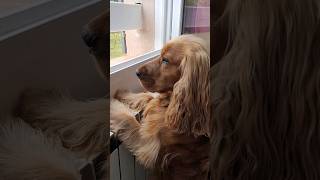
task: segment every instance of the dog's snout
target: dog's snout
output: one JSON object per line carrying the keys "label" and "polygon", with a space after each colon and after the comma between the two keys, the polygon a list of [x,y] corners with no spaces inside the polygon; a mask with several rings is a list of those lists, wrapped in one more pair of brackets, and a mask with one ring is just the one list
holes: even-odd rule
{"label": "dog's snout", "polygon": [[91,48],[95,47],[97,38],[97,35],[86,28],[85,28],[82,33],[81,35],[83,40],[87,46]]}
{"label": "dog's snout", "polygon": [[139,77],[139,79],[142,75],[142,73],[138,71],[136,73],[137,77]]}
{"label": "dog's snout", "polygon": [[141,67],[136,70],[136,74],[138,78],[142,79],[143,77],[143,79],[147,77],[148,75],[147,67],[146,69],[145,66],[143,66]]}

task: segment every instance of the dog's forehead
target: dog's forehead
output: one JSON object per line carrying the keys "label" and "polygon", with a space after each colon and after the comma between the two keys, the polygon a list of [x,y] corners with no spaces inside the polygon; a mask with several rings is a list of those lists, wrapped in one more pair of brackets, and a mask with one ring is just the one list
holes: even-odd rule
{"label": "dog's forehead", "polygon": [[182,53],[185,49],[185,44],[183,42],[179,41],[172,41],[170,42],[169,42],[162,48],[161,55],[165,55],[172,54]]}
{"label": "dog's forehead", "polygon": [[184,48],[183,44],[175,42],[173,43],[169,43],[163,47],[162,51],[161,52],[161,57],[169,58],[168,59],[169,61],[173,63],[176,62],[176,63],[180,62],[181,59],[185,56],[186,52],[186,48]]}

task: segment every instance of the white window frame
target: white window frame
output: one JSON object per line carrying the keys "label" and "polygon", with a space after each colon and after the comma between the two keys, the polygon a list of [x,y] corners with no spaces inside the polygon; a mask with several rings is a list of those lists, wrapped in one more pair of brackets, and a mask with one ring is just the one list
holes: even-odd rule
{"label": "white window frame", "polygon": [[152,59],[156,57],[160,54],[160,50],[153,50],[155,51],[148,52],[140,56],[138,56],[134,58],[130,59],[126,61],[110,67],[110,73],[111,75],[119,72],[122,70],[133,66],[144,62],[145,61]]}
{"label": "white window frame", "polygon": [[25,7],[19,7],[15,9],[10,12],[3,14],[0,18],[0,41],[4,40],[22,33],[49,22],[79,10],[100,2],[103,0],[67,0],[69,1],[61,0],[45,0],[38,3],[34,3],[29,5]]}
{"label": "white window frame", "polygon": [[172,25],[171,38],[174,38],[180,36],[182,32],[183,15],[184,1],[185,0],[173,0],[173,6],[172,4],[174,11],[172,13]]}

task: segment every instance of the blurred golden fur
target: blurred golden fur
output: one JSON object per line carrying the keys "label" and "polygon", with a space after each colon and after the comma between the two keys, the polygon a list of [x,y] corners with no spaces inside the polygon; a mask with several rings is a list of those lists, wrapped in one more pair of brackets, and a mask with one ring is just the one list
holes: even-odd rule
{"label": "blurred golden fur", "polygon": [[[109,132],[108,115],[109,106],[107,98],[92,99],[84,101],[77,100],[57,90],[30,89],[23,92],[20,98],[17,107],[16,115],[22,118],[24,122],[28,123],[31,127],[25,124],[4,125],[1,130],[6,133],[6,136],[0,136],[2,142],[0,146],[1,165],[0,178],[7,177],[4,179],[25,179],[41,179],[73,179],[60,176],[59,171],[69,173],[70,169],[64,167],[62,163],[67,162],[70,154],[80,161],[89,160],[101,153],[106,154],[105,160],[98,164],[100,170],[96,176],[100,179],[109,179]],[[103,77],[106,77],[108,69],[106,65],[108,59],[107,50],[107,38],[109,31],[107,20],[109,15],[108,11],[104,11],[94,18],[86,25],[82,34],[86,44],[89,45],[90,53],[94,56],[98,71],[102,73]],[[68,155],[59,156],[57,150],[70,151]],[[89,35],[93,41],[88,44],[86,35]],[[46,150],[49,157],[45,157],[41,150]],[[13,163],[23,164],[14,169]],[[35,162],[28,162],[25,160],[32,161],[30,158],[34,158]],[[11,158],[15,160],[5,160],[4,158]],[[59,163],[54,162],[55,158],[59,160]],[[79,166],[75,173],[79,174]],[[38,147],[31,147],[33,145],[38,145]],[[3,153],[7,149],[8,154]],[[23,157],[24,154],[31,157]],[[11,141],[17,144],[10,144]],[[24,148],[28,151],[23,152]],[[28,174],[26,173],[32,173],[35,175]],[[32,152],[32,148],[36,150]],[[35,132],[35,129],[40,131]]]}
{"label": "blurred golden fur", "polygon": [[[209,137],[208,123],[209,115],[208,110],[209,92],[208,75],[210,63],[208,46],[201,39],[191,35],[184,35],[167,43],[162,50],[160,57],[143,65],[137,70],[137,74],[143,87],[150,92],[136,94],[126,91],[117,91],[111,104],[110,114],[111,112],[110,126],[111,130],[115,131],[120,139],[136,157],[138,161],[148,168],[158,169],[164,179],[175,179],[188,178],[203,179],[207,178],[209,166],[208,156],[209,148]],[[136,119],[132,110],[137,111],[143,110],[143,120],[139,123]]]}
{"label": "blurred golden fur", "polygon": [[[106,158],[97,176],[102,179],[109,179],[109,135],[108,112],[109,108],[108,99],[104,98],[85,100],[77,100],[60,91],[56,90],[29,89],[23,92],[20,98],[18,108],[17,115],[21,117],[26,122],[36,129],[40,129],[44,135],[57,140],[62,146],[77,155],[77,159],[90,159],[96,156],[100,153],[106,153]],[[98,70],[105,79],[108,73],[107,62],[108,58],[107,51],[107,38],[109,31],[107,20],[109,16],[108,10],[93,18],[84,27],[82,36],[92,55],[95,57],[95,63]],[[89,45],[86,40],[87,35],[91,36],[93,41]]]}
{"label": "blurred golden fur", "polygon": [[58,142],[50,138],[48,138],[39,131],[37,131],[19,119],[8,118],[6,123],[5,123],[0,126],[0,142],[1,140],[0,149],[0,179],[11,180],[32,180],[36,179],[43,180],[52,180],[56,179],[67,180],[80,180],[81,176],[79,172],[80,165],[80,161],[76,160],[75,155],[67,150],[61,147]]}
{"label": "blurred golden fur", "polygon": [[107,9],[106,11],[91,19],[89,23],[84,27],[82,34],[82,38],[89,49],[90,54],[94,57],[94,61],[96,65],[98,71],[103,78],[107,78],[109,74],[109,70],[107,61],[109,61],[109,55],[107,50],[108,48],[108,42],[107,44],[109,33],[109,12]]}
{"label": "blurred golden fur", "polygon": [[[47,136],[56,139],[63,144],[61,145],[77,155],[78,158],[86,159],[90,159],[101,153],[106,152],[109,144],[107,136],[109,131],[109,127],[107,121],[107,113],[108,107],[107,98],[102,98],[83,101],[77,100],[60,91],[56,90],[29,89],[25,91],[21,96],[17,111],[17,115],[34,128],[39,129]],[[105,176],[107,176],[109,169],[103,169]],[[109,163],[107,159],[106,165]]]}
{"label": "blurred golden fur", "polygon": [[[270,0],[266,1],[256,0],[237,0],[223,1],[217,0],[218,2],[227,4],[219,6],[227,8],[220,10],[222,15],[219,19],[221,25],[227,24],[226,33],[230,36],[226,40],[229,44],[222,59],[213,67],[211,84],[212,88],[212,121],[211,158],[211,175],[214,180],[308,180],[320,180],[320,142],[320,98],[320,5],[319,0]],[[213,36],[222,36],[216,32]],[[218,44],[222,41],[217,41],[213,44]]]}

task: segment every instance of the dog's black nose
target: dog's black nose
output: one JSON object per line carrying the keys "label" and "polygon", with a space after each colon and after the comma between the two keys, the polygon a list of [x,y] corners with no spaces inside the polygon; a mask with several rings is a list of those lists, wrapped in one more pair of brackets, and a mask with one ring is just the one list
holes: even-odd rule
{"label": "dog's black nose", "polygon": [[94,47],[95,47],[97,38],[97,35],[94,33],[90,32],[90,30],[89,30],[86,28],[85,28],[82,33],[81,36],[86,45],[91,48]]}
{"label": "dog's black nose", "polygon": [[142,73],[138,71],[136,71],[136,75],[140,78],[142,75]]}

